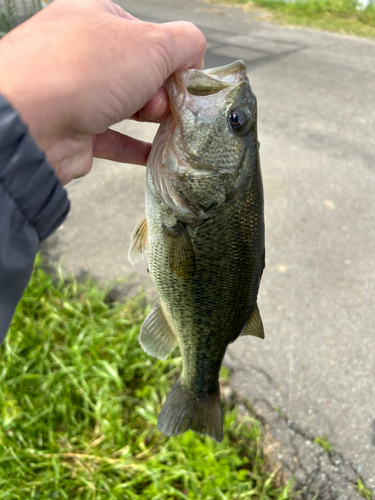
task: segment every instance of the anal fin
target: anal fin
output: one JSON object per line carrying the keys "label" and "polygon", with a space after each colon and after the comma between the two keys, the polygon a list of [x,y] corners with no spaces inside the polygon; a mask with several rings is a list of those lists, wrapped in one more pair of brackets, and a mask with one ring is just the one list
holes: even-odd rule
{"label": "anal fin", "polygon": [[256,303],[252,313],[248,321],[244,327],[240,335],[241,336],[251,335],[263,339],[264,337],[264,331],[263,326],[258,307]]}
{"label": "anal fin", "polygon": [[144,259],[146,253],[147,247],[147,238],[148,234],[146,217],[144,214],[137,224],[132,234],[131,238],[131,242],[128,254],[128,259],[130,263],[134,266],[138,262]]}
{"label": "anal fin", "polygon": [[144,351],[149,354],[160,359],[165,359],[174,349],[176,345],[177,339],[163,312],[159,299],[143,323],[140,332],[139,341]]}

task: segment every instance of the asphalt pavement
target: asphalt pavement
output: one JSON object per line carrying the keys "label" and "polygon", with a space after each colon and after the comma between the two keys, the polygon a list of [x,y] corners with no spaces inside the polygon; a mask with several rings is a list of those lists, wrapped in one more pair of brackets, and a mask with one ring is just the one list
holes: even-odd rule
{"label": "asphalt pavement", "polygon": [[[190,0],[118,0],[121,6],[139,18],[149,21],[191,20],[202,29],[209,41],[204,67],[212,67],[243,59],[248,66],[250,82],[258,100],[261,155],[265,194],[266,233],[266,266],[259,293],[259,306],[266,334],[265,340],[249,337],[239,339],[229,347],[225,362],[232,370],[232,387],[248,398],[267,425],[273,440],[275,458],[285,470],[295,475],[297,487],[304,487],[303,499],[348,500],[360,498],[353,486],[359,478],[375,492],[375,207],[375,42],[341,35],[272,25],[263,13]],[[61,259],[66,270],[78,274],[85,270],[103,281],[131,276],[132,286],[144,285],[152,302],[155,294],[144,263],[132,268],[126,259],[131,232],[144,211],[145,168],[98,160],[88,177],[72,182],[68,187],[73,210],[66,222],[46,243],[43,250],[54,260]],[[115,127],[128,134],[151,141],[157,126],[127,122]],[[328,453],[313,440],[323,435],[334,449]]]}

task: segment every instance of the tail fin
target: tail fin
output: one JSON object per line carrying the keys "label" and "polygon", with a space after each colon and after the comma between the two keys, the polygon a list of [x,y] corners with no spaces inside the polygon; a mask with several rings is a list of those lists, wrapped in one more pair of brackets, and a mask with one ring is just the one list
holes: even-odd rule
{"label": "tail fin", "polygon": [[209,399],[201,400],[197,399],[190,391],[181,384],[179,379],[175,384],[170,392],[158,418],[158,429],[164,434],[168,436],[174,436],[185,432],[190,429],[199,434],[206,434],[219,443],[223,438],[222,419],[223,421],[220,399],[219,395],[210,396]]}

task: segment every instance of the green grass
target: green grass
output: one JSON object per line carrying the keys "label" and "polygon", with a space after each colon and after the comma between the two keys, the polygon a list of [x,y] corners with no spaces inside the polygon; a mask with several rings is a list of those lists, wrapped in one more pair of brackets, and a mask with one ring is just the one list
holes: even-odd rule
{"label": "green grass", "polygon": [[265,8],[269,12],[271,20],[284,24],[298,25],[345,34],[360,36],[364,37],[375,38],[375,2],[369,4],[365,9],[361,8],[358,0],[297,0],[293,1],[277,0],[226,0],[226,3],[232,4],[255,5]]}
{"label": "green grass", "polygon": [[314,439],[314,443],[322,447],[324,451],[328,453],[329,452],[334,450],[333,446],[329,443],[326,436],[321,436],[323,437],[315,437]]}
{"label": "green grass", "polygon": [[235,407],[225,409],[225,439],[219,444],[190,432],[175,438],[166,438],[156,428],[157,416],[168,392],[180,372],[181,360],[177,357],[162,361],[151,358],[142,351],[137,340],[139,329],[147,311],[144,298],[138,297],[121,304],[106,304],[104,291],[91,281],[80,282],[53,277],[37,265],[29,286],[17,310],[8,336],[0,351],[0,494],[1,500],[58,499],[93,500],[128,499],[227,499],[286,500],[294,497],[289,492],[291,484],[283,485],[279,472],[270,473],[265,464],[262,448],[262,425],[249,413],[240,417]]}
{"label": "green grass", "polygon": [[0,38],[15,27],[20,20],[31,17],[42,8],[41,1],[39,0],[30,0],[27,2],[26,0],[22,0],[17,3],[16,4],[16,0],[3,0],[0,6]]}
{"label": "green grass", "polygon": [[14,0],[5,0],[3,5],[0,5],[0,37],[4,36],[8,32],[16,26],[16,6]]}
{"label": "green grass", "polygon": [[371,490],[366,488],[361,479],[357,479],[356,486],[356,487],[358,494],[367,500],[373,500],[375,497],[374,492]]}

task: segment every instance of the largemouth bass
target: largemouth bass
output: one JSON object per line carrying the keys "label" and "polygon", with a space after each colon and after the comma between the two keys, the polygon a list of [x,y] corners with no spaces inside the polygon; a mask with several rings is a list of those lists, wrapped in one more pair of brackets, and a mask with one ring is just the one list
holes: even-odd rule
{"label": "largemouth bass", "polygon": [[128,258],[133,265],[147,253],[149,272],[160,298],[142,325],[139,340],[144,350],[152,356],[165,359],[179,342],[183,364],[181,376],[172,389],[158,418],[158,429],[169,437],[190,430],[206,435],[220,442],[223,437],[219,381],[219,372],[227,346],[241,335],[265,336],[257,304],[257,294],[265,262],[263,196],[257,132],[257,103],[249,83],[246,66],[241,60],[226,66],[202,71],[192,69],[173,74],[166,83],[172,113],[159,127],[148,161],[146,188],[146,213],[134,230]]}

